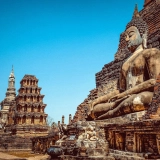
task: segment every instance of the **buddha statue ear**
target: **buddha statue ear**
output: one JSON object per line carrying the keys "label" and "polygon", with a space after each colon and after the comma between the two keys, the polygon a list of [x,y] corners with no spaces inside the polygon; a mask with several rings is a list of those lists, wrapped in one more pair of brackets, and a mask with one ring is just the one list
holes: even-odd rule
{"label": "buddha statue ear", "polygon": [[142,44],[144,49],[148,48],[147,47],[147,33],[144,33],[142,36]]}

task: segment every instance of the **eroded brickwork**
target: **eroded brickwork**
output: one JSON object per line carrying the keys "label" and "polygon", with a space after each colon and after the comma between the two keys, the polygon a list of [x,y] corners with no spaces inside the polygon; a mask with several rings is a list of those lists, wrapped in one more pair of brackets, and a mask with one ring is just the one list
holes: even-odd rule
{"label": "eroded brickwork", "polygon": [[40,90],[41,92],[41,88],[39,87],[38,86],[38,80],[35,76],[31,75],[25,75],[23,79],[21,80],[20,85],[21,83],[21,87],[18,91],[19,93],[17,97],[16,98],[16,106],[15,119],[16,129],[16,133],[19,134],[23,135],[24,129],[31,135],[46,135],[47,133],[47,127],[46,122],[47,114],[45,114],[44,110],[46,106],[43,102],[44,95],[41,95]]}

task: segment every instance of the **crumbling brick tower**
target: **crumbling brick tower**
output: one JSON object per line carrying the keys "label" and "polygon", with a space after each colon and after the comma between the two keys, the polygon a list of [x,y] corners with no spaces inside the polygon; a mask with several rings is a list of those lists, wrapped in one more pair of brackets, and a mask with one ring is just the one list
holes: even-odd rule
{"label": "crumbling brick tower", "polygon": [[40,90],[41,92],[41,88],[39,87],[38,86],[38,79],[33,75],[25,75],[21,81],[20,83],[21,85],[20,89],[17,91],[19,92],[17,97],[16,98],[16,108],[14,120],[15,125],[14,130],[15,131],[17,135],[24,136],[36,136],[47,135],[48,131],[48,129],[46,123],[47,114],[44,113],[44,110],[46,106],[43,102],[44,95],[41,95]]}
{"label": "crumbling brick tower", "polygon": [[9,122],[9,118],[8,116],[10,108],[14,105],[15,105],[16,92],[15,85],[15,78],[13,68],[12,66],[12,70],[9,77],[8,82],[8,86],[5,99],[0,103],[1,108],[0,113],[0,121],[5,124],[7,125]]}

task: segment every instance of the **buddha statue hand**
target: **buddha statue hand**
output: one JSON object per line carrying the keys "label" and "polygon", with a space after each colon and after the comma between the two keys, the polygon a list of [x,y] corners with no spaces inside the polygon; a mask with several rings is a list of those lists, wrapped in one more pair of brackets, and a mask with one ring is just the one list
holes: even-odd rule
{"label": "buddha statue hand", "polygon": [[120,98],[119,94],[113,97],[108,100],[108,103],[114,102],[118,102],[117,103],[131,96],[132,95],[127,95],[121,98]]}

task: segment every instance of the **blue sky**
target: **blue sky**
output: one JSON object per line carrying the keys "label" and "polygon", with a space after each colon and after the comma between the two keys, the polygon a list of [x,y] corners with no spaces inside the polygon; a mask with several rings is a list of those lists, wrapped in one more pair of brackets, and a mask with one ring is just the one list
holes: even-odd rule
{"label": "blue sky", "polygon": [[4,100],[8,84],[8,77],[11,71],[12,65],[14,65],[14,70],[16,78],[16,90],[20,89],[20,81],[25,74],[35,75],[39,80],[39,87],[42,87],[41,94],[45,94],[44,102],[47,106],[45,112],[56,122],[61,119],[61,115],[65,115],[65,122],[68,123],[68,116],[71,112],[73,116],[77,107],[87,96],[90,90],[95,89],[95,73],[99,72],[105,64],[113,60],[119,44],[119,36],[125,29],[126,24],[131,20],[136,2],[140,11],[143,8],[144,0],[120,0],[111,0],[113,1],[105,0],[0,0],[0,61],[1,59],[0,67],[1,71],[0,78],[0,101]]}

